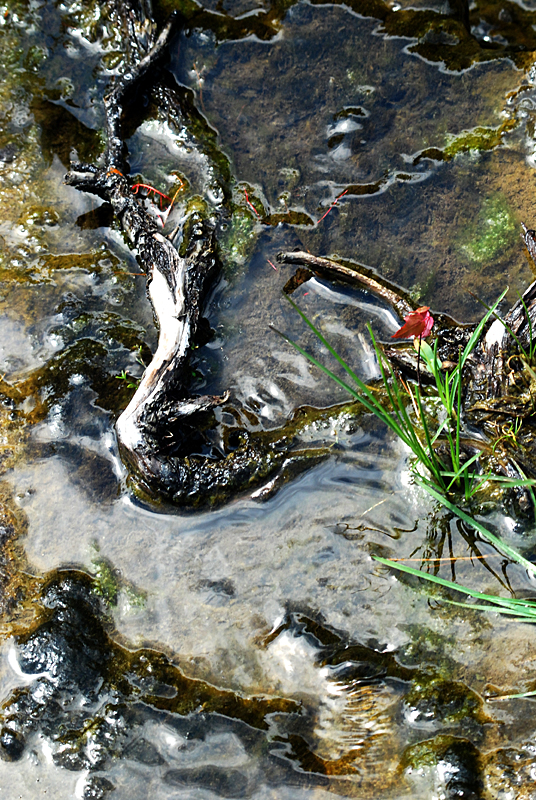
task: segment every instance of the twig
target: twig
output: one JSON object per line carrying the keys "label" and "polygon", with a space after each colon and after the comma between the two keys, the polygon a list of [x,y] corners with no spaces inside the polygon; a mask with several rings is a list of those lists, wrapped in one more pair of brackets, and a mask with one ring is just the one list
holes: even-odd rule
{"label": "twig", "polygon": [[393,285],[384,279],[374,276],[371,269],[354,263],[351,268],[327,258],[315,256],[304,251],[278,253],[277,259],[280,263],[289,264],[306,264],[314,273],[349,282],[362,284],[375,295],[382,298],[398,311],[401,317],[405,317],[417,307],[411,302],[408,296],[401,292]]}
{"label": "twig", "polygon": [[193,66],[193,68],[196,74],[198,82],[199,90],[199,98],[201,106],[205,114],[206,114],[206,112],[203,101],[202,83],[202,79],[197,67],[196,63],[194,61]]}
{"label": "twig", "polygon": [[247,190],[244,190],[246,202],[248,206],[252,209],[258,218],[261,216],[255,207],[251,202],[249,199],[249,196]]}
{"label": "twig", "polygon": [[338,200],[342,197],[348,193],[349,189],[347,188],[339,195],[337,197],[334,201],[322,216],[317,222],[317,226],[330,212],[337,204]]}

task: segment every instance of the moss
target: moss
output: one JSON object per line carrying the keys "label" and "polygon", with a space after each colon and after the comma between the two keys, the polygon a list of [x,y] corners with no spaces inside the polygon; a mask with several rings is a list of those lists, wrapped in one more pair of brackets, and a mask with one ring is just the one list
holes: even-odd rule
{"label": "moss", "polygon": [[[27,378],[15,383],[0,382],[0,397],[4,397],[6,402],[19,406],[28,398],[33,398],[33,408],[24,416],[27,422],[36,423],[44,419],[54,405],[62,401],[73,389],[72,376],[82,376],[84,383],[93,389],[96,395],[95,402],[100,408],[116,412],[127,405],[133,391],[127,388],[124,381],[118,381],[113,349],[108,340],[106,345],[88,336],[76,339],[50,358],[44,366],[37,369]],[[144,346],[143,340],[137,335],[139,331],[133,324],[118,320],[112,319],[107,332],[110,339],[121,337],[129,345],[133,345],[129,349],[138,349]],[[94,332],[102,335],[103,331],[98,329]],[[96,321],[89,315],[92,324]]]}
{"label": "moss", "polygon": [[411,775],[411,771],[432,772],[434,787],[433,796],[447,799],[461,797],[476,800],[482,796],[482,782],[480,777],[481,759],[480,753],[473,743],[467,739],[448,735],[439,735],[434,738],[421,742],[406,749],[401,762],[401,767]]}
{"label": "moss", "polygon": [[415,167],[423,160],[428,159],[436,161],[450,161],[460,153],[471,152],[484,152],[492,150],[502,145],[504,136],[514,130],[518,125],[518,119],[513,115],[496,128],[480,126],[470,130],[463,131],[457,135],[447,135],[448,142],[445,148],[429,147],[421,151],[412,162]]}
{"label": "moss", "polygon": [[257,240],[257,233],[255,229],[255,222],[249,212],[239,208],[235,208],[230,220],[226,225],[219,239],[219,248],[224,269],[227,274],[236,274],[236,268],[244,265],[250,258]]}
{"label": "moss", "polygon": [[147,592],[136,588],[131,582],[125,580],[119,570],[107,559],[101,556],[98,545],[94,544],[94,555],[91,561],[92,571],[94,578],[93,591],[98,597],[102,598],[107,605],[113,607],[117,606],[121,592],[130,606],[140,608],[145,607],[147,600]]}
{"label": "moss", "polygon": [[410,298],[418,305],[423,305],[424,300],[433,293],[436,282],[436,272],[431,270],[422,282],[414,284],[414,285],[408,293]]}
{"label": "moss", "polygon": [[112,564],[107,559],[103,558],[98,555],[99,549],[95,546],[96,555],[91,559],[92,570],[95,581],[93,588],[94,593],[103,599],[107,605],[116,606],[119,593],[121,578],[120,572],[114,568]]}
{"label": "moss", "polygon": [[434,673],[425,673],[414,679],[410,690],[404,698],[404,704],[408,713],[414,721],[426,722],[439,721],[445,723],[457,723],[468,718],[472,719],[481,724],[491,721],[484,711],[482,699],[473,691],[462,682],[446,680]]}

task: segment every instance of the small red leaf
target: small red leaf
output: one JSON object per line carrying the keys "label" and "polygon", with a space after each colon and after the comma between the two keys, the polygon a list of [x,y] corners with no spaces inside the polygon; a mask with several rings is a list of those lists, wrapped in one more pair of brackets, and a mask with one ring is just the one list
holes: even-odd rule
{"label": "small red leaf", "polygon": [[434,319],[429,312],[429,307],[421,307],[412,312],[405,317],[405,324],[397,331],[393,334],[391,338],[409,338],[413,337],[423,338],[427,337],[430,333],[434,323]]}

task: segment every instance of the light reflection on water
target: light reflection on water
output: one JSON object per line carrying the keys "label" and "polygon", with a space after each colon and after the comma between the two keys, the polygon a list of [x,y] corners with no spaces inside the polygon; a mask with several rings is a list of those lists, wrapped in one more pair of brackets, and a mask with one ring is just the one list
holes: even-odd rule
{"label": "light reflection on water", "polygon": [[[270,630],[288,603],[322,608],[334,625],[349,628],[355,636],[364,624],[359,605],[370,602],[359,595],[372,584],[381,598],[383,580],[373,581],[369,557],[350,542],[332,532],[340,521],[359,521],[360,515],[389,493],[387,503],[381,504],[380,524],[375,513],[366,516],[366,523],[381,530],[387,523],[411,530],[416,510],[406,506],[392,490],[398,455],[372,458],[357,447],[351,458],[331,462],[298,480],[262,506],[249,500],[240,500],[222,509],[199,516],[161,515],[140,507],[125,496],[111,503],[100,503],[80,481],[73,484],[73,469],[58,456],[17,471],[13,486],[31,526],[24,545],[30,563],[45,574],[60,563],[79,565],[90,570],[97,544],[99,557],[106,558],[134,585],[148,594],[146,605],[132,607],[127,597],[122,598],[114,622],[135,645],[149,639],[185,656],[214,658],[234,640],[246,655],[257,628]],[[229,582],[230,592],[210,591],[210,584]],[[373,619],[386,613],[383,604],[368,612]]]}

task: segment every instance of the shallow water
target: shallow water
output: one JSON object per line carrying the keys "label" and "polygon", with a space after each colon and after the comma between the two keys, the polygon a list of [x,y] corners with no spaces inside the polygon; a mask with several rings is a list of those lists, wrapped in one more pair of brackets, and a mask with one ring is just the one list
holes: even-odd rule
{"label": "shallow water", "polygon": [[[494,616],[458,610],[374,565],[371,553],[414,559],[489,592],[535,592],[528,577],[434,505],[411,483],[406,451],[373,420],[336,417],[303,433],[305,441],[329,442],[333,454],[263,503],[243,496],[218,509],[195,514],[141,504],[130,492],[117,452],[113,422],[133,393],[119,375],[139,376],[157,342],[140,268],[99,202],[62,184],[71,156],[92,160],[102,151],[102,93],[114,70],[121,70],[122,44],[112,21],[103,25],[97,7],[35,2],[6,5],[2,32],[0,241],[1,511],[3,611],[0,681],[4,726],[0,733],[0,786],[4,798],[194,797],[321,798],[330,794],[362,798],[529,798],[536,791],[533,701],[486,699],[534,688],[536,651],[531,627]],[[171,46],[170,72],[194,93],[195,103],[217,135],[218,162],[209,142],[149,110],[128,140],[132,171],[167,194],[179,175],[189,183],[172,215],[177,222],[194,192],[218,206],[218,176],[229,170],[235,210],[222,241],[225,270],[210,299],[208,315],[216,336],[195,354],[196,392],[231,392],[232,402],[220,412],[222,424],[280,425],[302,404],[329,406],[346,398],[270,329],[272,324],[325,357],[280,293],[292,270],[276,263],[277,252],[299,246],[319,255],[337,255],[367,264],[411,291],[418,301],[468,321],[482,314],[477,297],[490,302],[509,284],[511,300],[534,277],[517,231],[533,220],[535,86],[529,53],[504,53],[504,43],[522,41],[528,5],[503,4],[513,23],[493,34],[488,6],[471,10],[479,56],[459,70],[459,48],[444,34],[396,32],[392,8],[380,20],[344,5],[289,3],[284,7],[242,2],[205,5],[207,12]],[[314,279],[294,293],[297,300],[365,379],[378,373],[364,325],[386,340],[401,321],[367,294]],[[488,520],[511,543],[532,553],[535,525],[496,511]],[[436,56],[416,49],[437,40]]]}

